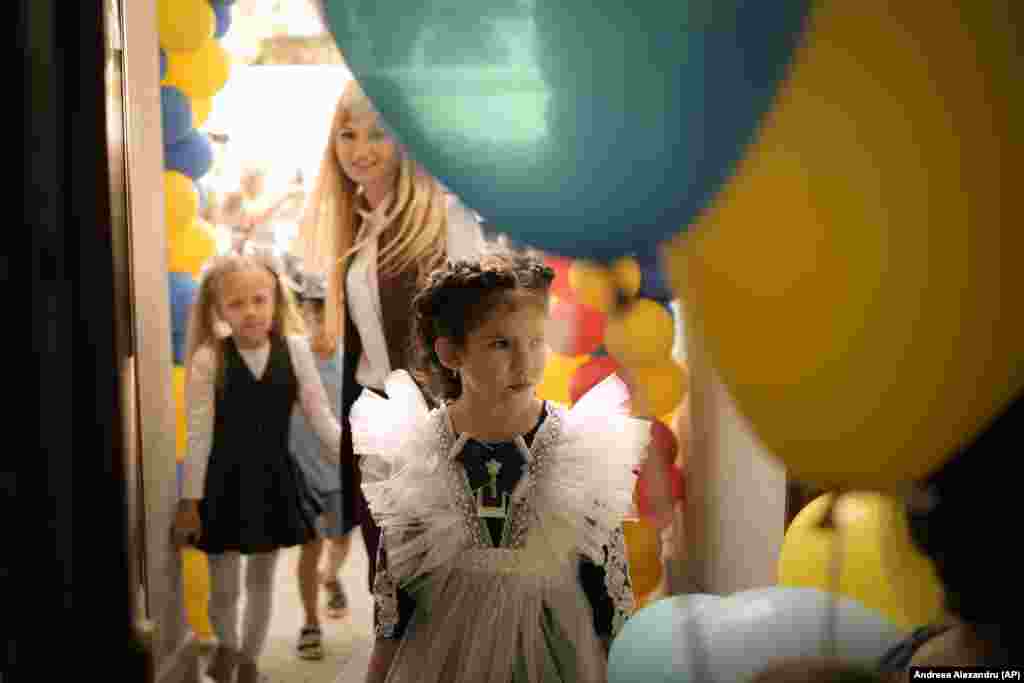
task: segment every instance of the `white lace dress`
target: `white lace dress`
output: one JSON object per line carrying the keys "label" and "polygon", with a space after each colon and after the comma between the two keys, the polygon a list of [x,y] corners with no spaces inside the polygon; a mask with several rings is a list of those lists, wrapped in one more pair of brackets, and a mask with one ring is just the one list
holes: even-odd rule
{"label": "white lace dress", "polygon": [[[403,370],[390,375],[386,387],[388,400],[366,391],[351,411],[355,451],[362,454],[363,489],[370,508],[383,533],[375,589],[377,637],[402,639],[388,677],[388,683],[605,682],[607,666],[601,638],[613,638],[634,608],[621,524],[631,507],[635,468],[649,440],[649,422],[628,417],[628,392],[619,378],[609,377],[569,410],[551,403],[529,447],[522,436],[515,440],[524,465],[509,493],[498,496],[502,531],[495,535],[488,525],[497,507],[483,502],[488,485],[472,487],[469,462],[460,457],[469,439],[455,434],[445,407],[429,412],[417,387]],[[601,577],[601,597],[586,589],[584,575]]]}

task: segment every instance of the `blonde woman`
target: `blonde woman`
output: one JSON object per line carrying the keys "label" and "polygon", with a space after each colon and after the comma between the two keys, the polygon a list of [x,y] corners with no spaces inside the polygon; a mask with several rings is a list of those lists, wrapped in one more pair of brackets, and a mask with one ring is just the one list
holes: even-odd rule
{"label": "blonde woman", "polygon": [[[362,491],[358,464],[353,462],[349,411],[363,389],[383,392],[385,380],[393,370],[409,368],[412,336],[411,305],[419,281],[447,260],[472,259],[484,250],[484,237],[478,221],[434,178],[425,172],[400,146],[355,80],[349,82],[336,106],[323,159],[300,230],[299,245],[308,268],[328,274],[324,323],[311,346],[324,357],[339,353],[342,367],[342,461],[340,473],[345,502],[344,516],[348,525],[359,523],[369,560],[369,590],[373,590],[380,532],[369,513]],[[327,577],[326,587],[335,601],[342,591],[336,577]],[[311,628],[300,633],[300,641],[319,638],[319,633]]]}

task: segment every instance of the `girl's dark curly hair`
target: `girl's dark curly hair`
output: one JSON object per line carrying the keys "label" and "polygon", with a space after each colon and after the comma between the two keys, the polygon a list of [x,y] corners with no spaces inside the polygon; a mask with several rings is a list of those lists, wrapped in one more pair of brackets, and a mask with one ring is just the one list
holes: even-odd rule
{"label": "girl's dark curly hair", "polygon": [[443,366],[434,348],[438,338],[446,337],[460,347],[465,343],[467,335],[484,323],[497,306],[510,300],[511,295],[518,293],[536,295],[538,302],[546,308],[554,272],[538,255],[528,252],[517,252],[507,248],[496,248],[477,260],[450,263],[430,275],[424,287],[413,300],[415,343],[415,373],[418,380],[443,401],[451,401],[461,396],[462,388],[460,377]]}

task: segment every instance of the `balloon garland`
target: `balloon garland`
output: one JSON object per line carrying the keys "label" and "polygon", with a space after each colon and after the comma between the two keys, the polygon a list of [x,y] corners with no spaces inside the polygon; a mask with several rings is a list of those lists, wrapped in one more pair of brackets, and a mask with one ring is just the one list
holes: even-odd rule
{"label": "balloon garland", "polygon": [[669,304],[672,296],[665,286],[656,256],[624,257],[609,265],[548,255],[547,262],[554,270],[552,317],[555,329],[551,337],[552,354],[538,393],[542,398],[572,404],[609,375],[618,374],[630,387],[633,414],[651,419],[651,440],[655,455],[633,472],[638,476],[633,496],[640,519],[626,523],[627,545],[637,596],[642,606],[662,576],[658,553],[658,531],[671,523],[671,505],[685,497],[685,484],[682,470],[675,462],[680,443],[667,424],[687,393],[687,376],[684,368],[672,359],[676,328]]}
{"label": "balloon garland", "polygon": [[[230,73],[230,58],[219,42],[231,25],[232,3],[225,0],[158,0],[157,7],[160,50],[160,83],[161,119],[164,150],[164,184],[173,360],[173,382],[176,411],[176,452],[179,498],[182,490],[182,470],[186,447],[184,391],[185,381],[185,347],[189,314],[198,289],[197,279],[204,263],[217,252],[213,229],[199,215],[201,196],[197,182],[210,171],[213,161],[213,151],[207,135],[201,131],[212,109],[212,99],[224,86]],[[213,637],[205,606],[208,589],[205,556],[192,548],[183,553],[186,612],[194,631],[202,638]]]}

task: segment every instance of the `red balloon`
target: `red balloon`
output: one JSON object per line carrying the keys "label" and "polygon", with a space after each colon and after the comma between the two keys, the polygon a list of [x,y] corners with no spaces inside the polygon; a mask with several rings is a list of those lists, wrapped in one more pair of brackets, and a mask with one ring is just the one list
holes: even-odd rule
{"label": "red balloon", "polygon": [[569,278],[569,272],[573,260],[555,256],[545,256],[545,263],[555,271],[555,277],[551,286],[551,293],[561,300],[569,301],[573,300],[573,291],[570,285]]}
{"label": "red balloon", "polygon": [[[635,491],[635,498],[637,509],[640,515],[662,528],[671,524],[672,504],[676,501],[685,501],[686,493],[685,478],[680,468],[674,464],[657,469],[653,468],[649,462],[642,470],[636,484]],[[668,478],[670,499],[666,500],[661,496],[652,497],[650,493],[651,484],[649,478],[653,476],[663,476]]]}
{"label": "red balloon", "polygon": [[571,377],[569,387],[570,401],[575,403],[588,391],[609,376],[619,370],[619,364],[609,356],[595,357],[578,368]]}
{"label": "red balloon", "polygon": [[660,420],[653,420],[651,423],[650,433],[653,448],[658,455],[662,456],[665,463],[674,464],[678,453],[678,442],[672,430]]}
{"label": "red balloon", "polygon": [[552,307],[551,316],[556,328],[550,339],[552,348],[559,354],[570,356],[578,356],[592,353],[598,349],[603,342],[606,324],[606,316],[599,312],[582,304],[560,299]]}

